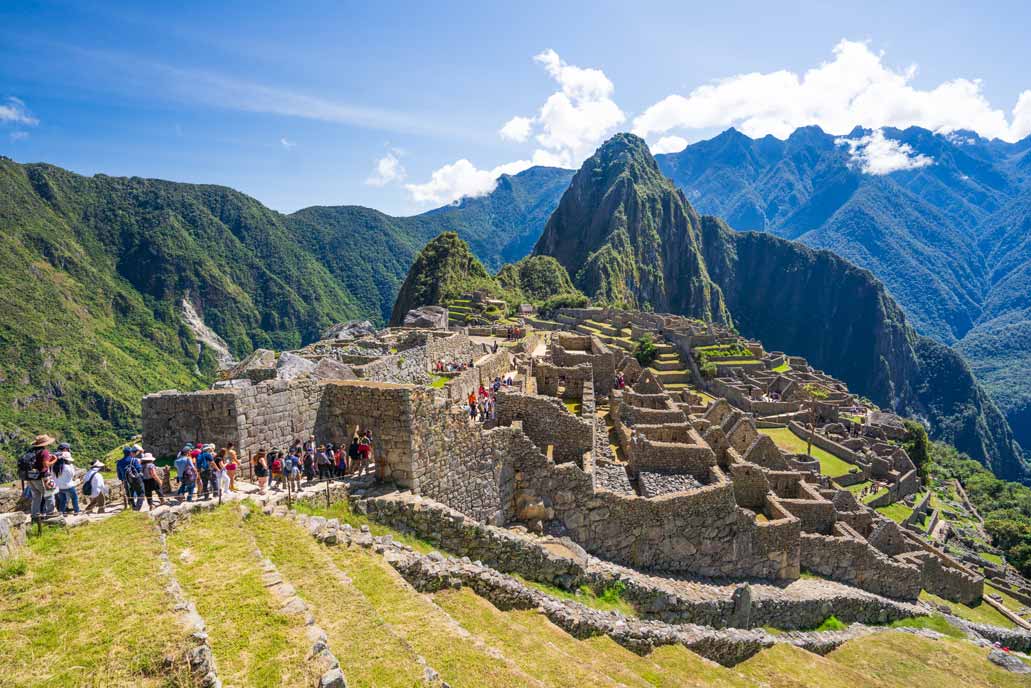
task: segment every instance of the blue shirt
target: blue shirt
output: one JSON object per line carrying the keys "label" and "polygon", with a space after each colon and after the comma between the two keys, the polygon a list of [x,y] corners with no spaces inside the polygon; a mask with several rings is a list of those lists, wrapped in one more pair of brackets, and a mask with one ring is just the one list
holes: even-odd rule
{"label": "blue shirt", "polygon": [[117,476],[120,481],[124,481],[126,478],[126,471],[129,465],[133,465],[138,472],[142,473],[142,465],[137,458],[127,455],[126,455],[116,463],[116,470]]}
{"label": "blue shirt", "polygon": [[198,470],[203,471],[209,469],[209,464],[214,458],[212,454],[205,451],[200,454],[197,458],[196,463]]}

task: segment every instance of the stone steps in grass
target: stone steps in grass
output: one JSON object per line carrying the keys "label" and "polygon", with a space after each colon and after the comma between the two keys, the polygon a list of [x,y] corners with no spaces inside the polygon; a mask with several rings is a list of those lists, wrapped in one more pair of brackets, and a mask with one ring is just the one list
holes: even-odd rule
{"label": "stone steps in grass", "polygon": [[254,513],[245,523],[264,555],[274,563],[284,578],[290,582],[315,616],[316,623],[326,632],[329,646],[336,656],[349,686],[353,688],[401,687],[441,685],[416,652],[394,632],[347,576],[337,568],[326,547],[313,539],[304,528],[289,520]]}
{"label": "stone steps in grass", "polygon": [[335,565],[349,577],[384,621],[403,640],[438,672],[441,679],[453,688],[479,688],[487,686],[543,686],[547,684],[525,672],[499,649],[491,646],[467,631],[429,598],[417,592],[380,556],[357,547],[328,547],[327,551]]}
{"label": "stone steps in grass", "polygon": [[664,386],[668,383],[686,383],[691,381],[691,372],[685,369],[663,370],[657,370],[653,369],[655,376]]}
{"label": "stone steps in grass", "polygon": [[307,657],[311,644],[306,638],[306,619],[304,613],[289,609],[266,585],[267,581],[252,538],[245,528],[238,506],[227,505],[212,511],[195,513],[168,538],[169,556],[184,592],[194,603],[206,623],[209,642],[217,664],[220,677],[225,685],[246,686],[315,686],[324,669]]}

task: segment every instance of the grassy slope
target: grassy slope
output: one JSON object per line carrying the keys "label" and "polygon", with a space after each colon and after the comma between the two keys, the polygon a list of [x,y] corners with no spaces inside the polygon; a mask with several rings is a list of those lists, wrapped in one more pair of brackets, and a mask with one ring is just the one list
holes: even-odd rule
{"label": "grassy slope", "polygon": [[[788,428],[761,428],[759,431],[770,436],[779,447],[789,452],[805,454],[807,447],[807,441],[799,437]],[[814,445],[812,449],[812,456],[820,461],[820,469],[822,473],[830,477],[837,477],[847,474],[854,466],[838,458],[826,451]]]}
{"label": "grassy slope", "polygon": [[11,687],[76,686],[188,686],[188,667],[168,669],[163,663],[165,656],[178,656],[188,647],[184,629],[178,623],[158,572],[160,541],[150,517],[129,511],[100,523],[70,530],[48,528],[41,537],[34,537],[20,560],[24,562],[24,573],[0,581],[0,684]]}

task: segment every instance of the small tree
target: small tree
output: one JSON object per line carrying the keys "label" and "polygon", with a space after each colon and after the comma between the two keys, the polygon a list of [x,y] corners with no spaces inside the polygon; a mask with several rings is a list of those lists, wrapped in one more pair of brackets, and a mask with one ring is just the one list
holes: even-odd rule
{"label": "small tree", "polygon": [[812,383],[804,385],[803,390],[809,410],[809,423],[810,429],[807,444],[807,456],[811,458],[812,455],[811,450],[813,441],[815,434],[815,426],[817,402],[828,398],[829,392],[824,388]]}
{"label": "small tree", "polygon": [[652,337],[650,333],[645,333],[637,342],[634,352],[634,356],[642,367],[647,367],[656,359],[658,352]]}
{"label": "small tree", "polygon": [[926,430],[920,422],[906,418],[904,425],[907,431],[907,435],[903,442],[903,448],[913,463],[922,481],[927,484],[929,476],[930,456],[930,444]]}

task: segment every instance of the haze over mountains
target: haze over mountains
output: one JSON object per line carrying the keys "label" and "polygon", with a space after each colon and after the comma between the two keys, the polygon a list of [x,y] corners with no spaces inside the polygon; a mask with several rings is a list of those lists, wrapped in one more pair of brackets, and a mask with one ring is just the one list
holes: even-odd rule
{"label": "haze over mountains", "polygon": [[914,126],[904,130],[884,129],[881,152],[893,153],[879,169],[868,146],[879,133],[857,129],[845,137],[835,137],[815,127],[800,128],[784,141],[769,136],[754,140],[732,129],[673,154],[656,156],[660,167],[700,211],[722,217],[735,229],[765,231],[818,248],[825,248],[876,274],[903,308],[920,333],[957,346],[1004,409],[1021,443],[1031,447],[1031,272],[1031,137],[1012,144],[964,131],[941,135]]}

